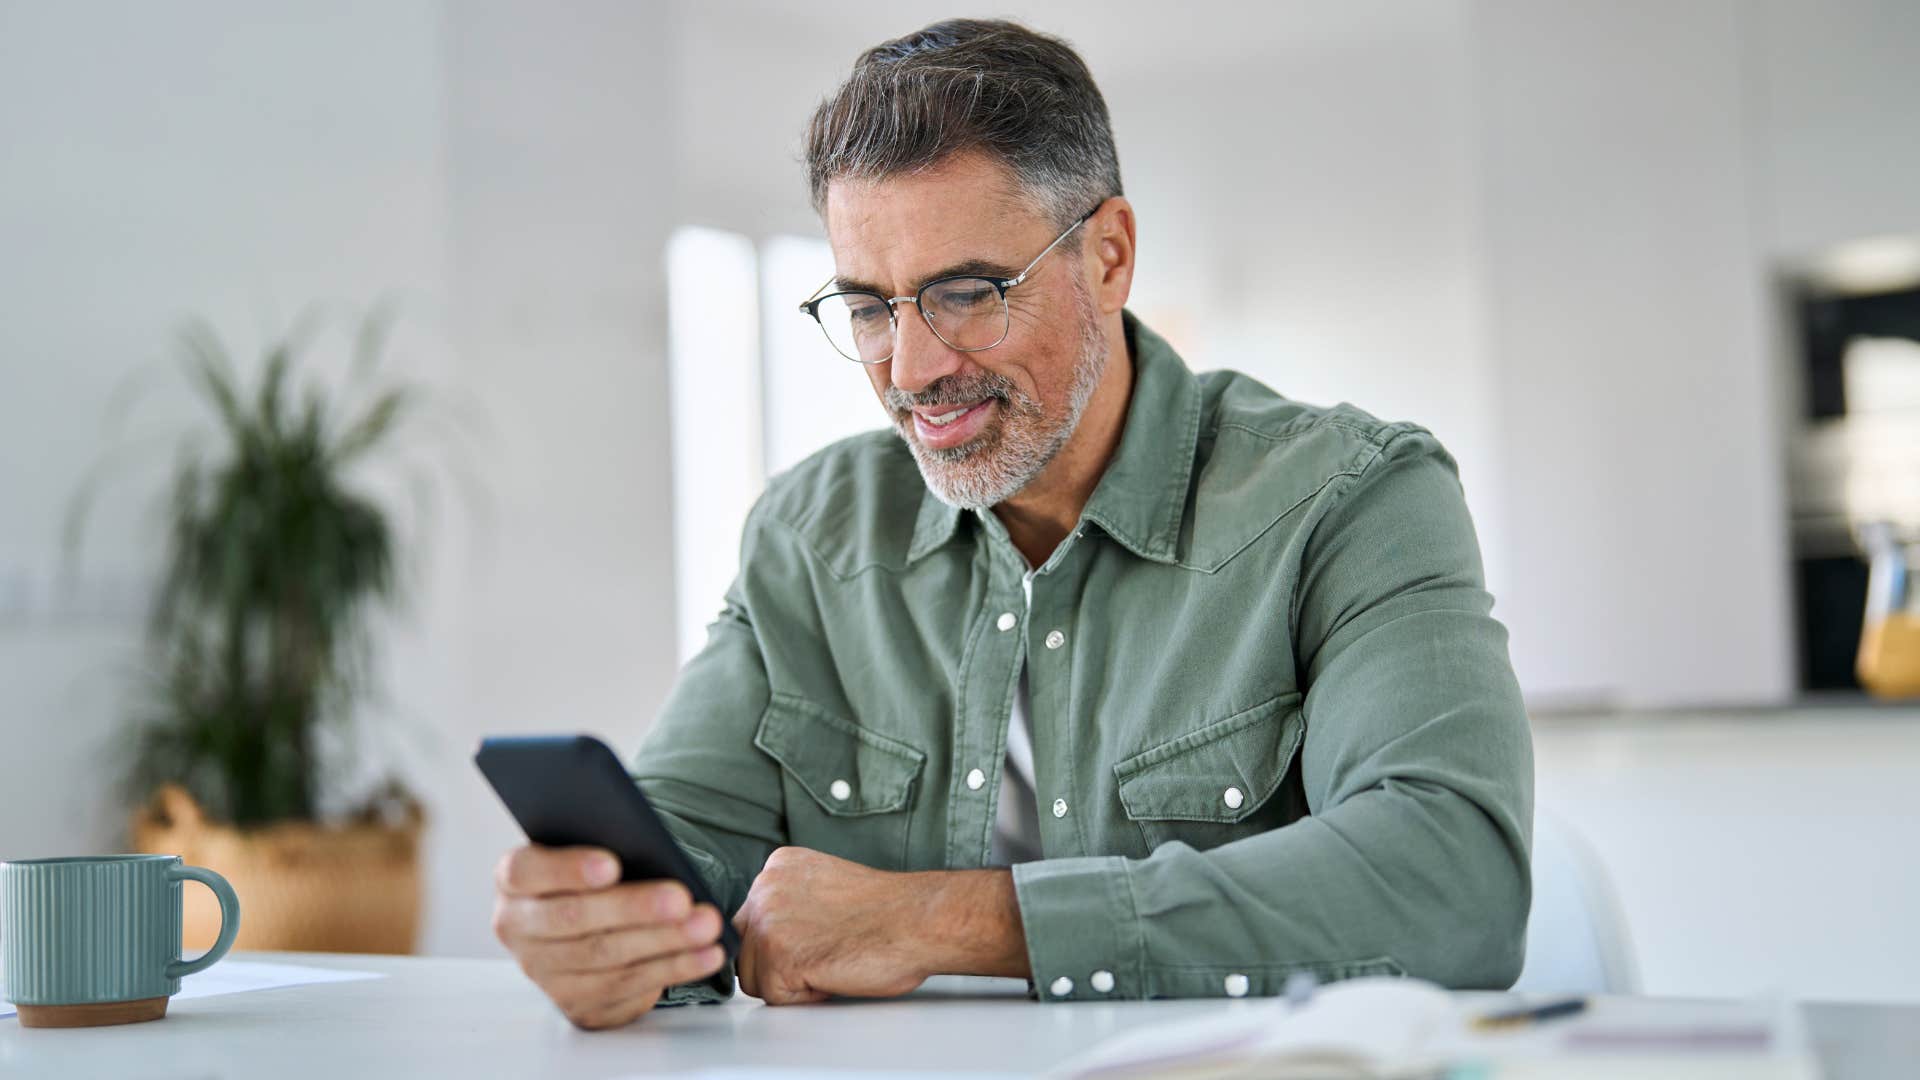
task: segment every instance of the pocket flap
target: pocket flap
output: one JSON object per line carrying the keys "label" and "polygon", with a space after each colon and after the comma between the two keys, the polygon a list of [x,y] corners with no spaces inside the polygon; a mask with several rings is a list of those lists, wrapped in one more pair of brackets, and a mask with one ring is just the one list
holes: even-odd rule
{"label": "pocket flap", "polygon": [[1236,823],[1250,816],[1278,789],[1298,749],[1304,729],[1299,692],[1288,692],[1127,758],[1113,768],[1125,814],[1132,820],[1178,820]]}
{"label": "pocket flap", "polygon": [[907,807],[912,785],[926,759],[924,753],[904,743],[869,730],[794,695],[774,692],[753,740],[756,746],[775,759],[828,814],[848,816],[898,811]]}

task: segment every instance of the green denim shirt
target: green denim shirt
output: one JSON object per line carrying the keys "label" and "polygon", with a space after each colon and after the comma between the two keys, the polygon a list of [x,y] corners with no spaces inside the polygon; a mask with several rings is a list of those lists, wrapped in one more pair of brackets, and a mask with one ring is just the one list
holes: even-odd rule
{"label": "green denim shirt", "polygon": [[[704,649],[687,664],[631,769],[733,916],[773,848],[798,844],[889,871],[986,867],[1017,681],[1026,669],[1042,860],[1011,868],[1036,990],[1043,1001],[1278,993],[1296,970],[1327,980],[1374,973],[1417,975],[1453,987],[1506,988],[1519,973],[1530,903],[1531,735],[1452,458],[1423,427],[1290,401],[1238,372],[1191,373],[1166,341],[1126,315],[1135,382],[1121,441],[1075,529],[1022,589],[1029,567],[993,512],[960,512],[930,495],[905,444],[885,430],[835,443],[771,482],[745,523],[738,574]],[[669,991],[666,1001],[712,1000],[732,991],[728,973]]]}

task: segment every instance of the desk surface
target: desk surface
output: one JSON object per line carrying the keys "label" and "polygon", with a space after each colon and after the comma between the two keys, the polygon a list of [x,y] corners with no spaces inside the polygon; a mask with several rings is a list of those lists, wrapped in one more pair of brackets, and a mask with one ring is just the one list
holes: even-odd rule
{"label": "desk surface", "polygon": [[[86,1030],[21,1029],[13,1018],[0,1020],[0,1076],[246,1077],[481,1076],[604,1077],[750,1065],[867,1070],[1033,1073],[1136,1024],[1249,1005],[1208,1000],[1043,1005],[1027,1001],[1023,981],[943,977],[905,999],[772,1008],[740,995],[725,1005],[661,1009],[623,1030],[588,1033],[572,1028],[510,961],[262,953],[247,958],[382,972],[386,979],[283,989],[174,1002],[165,1021]],[[1920,1065],[1920,1006],[1808,1005],[1807,1016],[1828,1080],[1910,1077]]]}

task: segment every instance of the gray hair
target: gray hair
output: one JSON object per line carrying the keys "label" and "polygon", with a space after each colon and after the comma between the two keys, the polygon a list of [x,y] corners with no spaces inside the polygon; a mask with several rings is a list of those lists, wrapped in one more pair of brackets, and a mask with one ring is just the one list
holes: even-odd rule
{"label": "gray hair", "polygon": [[816,109],[807,129],[805,154],[812,206],[824,216],[828,183],[843,177],[874,180],[921,171],[964,151],[983,151],[1010,167],[1022,192],[1062,230],[1122,190],[1107,106],[1084,62],[1065,41],[1003,20],[946,19],[868,50],[856,62],[849,78]]}

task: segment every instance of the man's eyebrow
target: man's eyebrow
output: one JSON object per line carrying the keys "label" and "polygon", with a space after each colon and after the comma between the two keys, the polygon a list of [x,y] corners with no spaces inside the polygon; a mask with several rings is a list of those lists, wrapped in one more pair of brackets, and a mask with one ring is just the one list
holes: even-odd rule
{"label": "man's eyebrow", "polygon": [[[1005,264],[983,259],[969,259],[941,268],[921,279],[920,285],[943,278],[959,276],[980,276],[1000,280],[1010,279],[1018,273],[1018,268],[1010,268]],[[833,289],[840,291],[858,291],[887,295],[886,290],[870,283],[842,276],[836,276],[833,282]]]}

